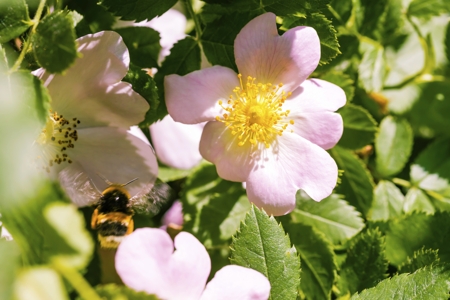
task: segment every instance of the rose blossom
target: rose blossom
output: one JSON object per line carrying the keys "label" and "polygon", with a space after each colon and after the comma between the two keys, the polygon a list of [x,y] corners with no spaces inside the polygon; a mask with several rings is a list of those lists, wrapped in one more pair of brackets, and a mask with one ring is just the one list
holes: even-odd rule
{"label": "rose blossom", "polygon": [[35,143],[41,148],[42,154],[36,162],[49,173],[59,177],[62,186],[75,204],[82,206],[96,202],[99,194],[95,187],[102,191],[107,185],[101,176],[114,183],[125,183],[135,178],[139,179],[126,187],[131,196],[148,191],[152,188],[157,175],[157,163],[152,148],[140,139],[127,132],[130,126],[142,121],[149,106],[144,98],[132,90],[131,84],[120,81],[126,75],[129,65],[129,56],[127,48],[118,34],[109,30],[81,37],[77,40],[80,56],[71,67],[62,74],[52,74],[42,69],[32,72],[41,79],[51,95],[51,108],[45,125]]}
{"label": "rose blossom", "polygon": [[317,66],[320,58],[320,42],[316,31],[310,27],[300,26],[291,29],[279,37],[274,14],[266,13],[255,18],[244,27],[235,39],[234,49],[239,75],[227,67],[215,66],[190,73],[184,76],[170,75],[165,77],[165,89],[168,111],[175,121],[192,124],[208,121],[203,131],[200,144],[200,152],[204,158],[215,164],[219,175],[226,180],[246,182],[247,192],[250,201],[274,215],[282,215],[294,210],[296,190],[302,189],[317,202],[331,194],[337,180],[338,172],[336,163],[325,150],[333,147],[341,137],[343,130],[342,117],[334,112],[346,103],[345,94],[341,88],[331,83],[318,79],[307,79]]}
{"label": "rose blossom", "polygon": [[214,278],[205,286],[208,277],[211,269],[211,261],[205,248],[192,234],[185,232],[180,232],[173,241],[164,230],[153,228],[142,228],[135,231],[124,239],[118,248],[115,259],[116,270],[125,285],[138,291],[144,291],[150,294],[155,294],[162,299],[169,300],[205,300],[209,299],[214,300],[228,299],[245,300],[263,300],[268,299],[270,291],[270,283],[264,275],[254,270],[235,265],[229,265],[224,267],[216,273]]}

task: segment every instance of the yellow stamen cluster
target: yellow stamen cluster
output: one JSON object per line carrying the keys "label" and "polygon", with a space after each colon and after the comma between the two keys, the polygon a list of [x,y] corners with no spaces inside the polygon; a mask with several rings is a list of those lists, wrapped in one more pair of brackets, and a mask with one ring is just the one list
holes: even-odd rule
{"label": "yellow stamen cluster", "polygon": [[221,116],[217,116],[216,120],[224,123],[239,140],[238,146],[243,146],[248,142],[253,145],[262,144],[268,149],[277,136],[281,136],[283,132],[289,124],[293,125],[295,121],[287,119],[290,111],[282,109],[283,104],[287,98],[291,95],[291,92],[287,93],[281,89],[284,84],[273,85],[269,83],[264,84],[256,82],[256,78],[248,76],[245,86],[242,81],[242,75],[239,73],[240,87],[236,87],[233,91],[235,95],[230,95],[226,106],[220,99],[219,104],[226,112]]}
{"label": "yellow stamen cluster", "polygon": [[45,126],[38,138],[37,143],[41,145],[43,150],[43,159],[45,164],[44,169],[48,172],[50,172],[50,168],[55,164],[60,164],[65,162],[72,163],[72,161],[66,153],[68,149],[76,147],[74,143],[78,140],[78,135],[76,127],[82,122],[76,118],[69,120],[55,112],[50,111],[50,115],[49,115]]}

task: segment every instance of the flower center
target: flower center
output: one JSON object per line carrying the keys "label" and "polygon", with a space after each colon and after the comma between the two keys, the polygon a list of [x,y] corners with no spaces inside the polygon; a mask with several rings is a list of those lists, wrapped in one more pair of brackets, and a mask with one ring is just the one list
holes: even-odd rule
{"label": "flower center", "polygon": [[67,153],[67,150],[75,147],[75,143],[78,139],[78,134],[76,128],[80,122],[77,118],[67,119],[55,112],[50,111],[46,124],[36,141],[42,147],[43,156],[44,166],[43,168],[48,172],[50,172],[50,168],[55,164],[60,164],[65,162],[72,163],[72,161]]}
{"label": "flower center", "polygon": [[233,135],[237,135],[239,141],[238,145],[243,147],[247,142],[253,145],[262,144],[268,149],[272,142],[286,130],[287,126],[295,122],[291,119],[286,119],[291,111],[282,109],[282,105],[291,94],[281,90],[282,83],[277,85],[257,83],[255,78],[249,76],[244,87],[242,80],[242,74],[237,74],[240,81],[240,87],[233,88],[234,96],[230,95],[226,106],[220,99],[219,104],[226,112],[221,116],[217,116],[216,120],[224,123],[231,131]]}

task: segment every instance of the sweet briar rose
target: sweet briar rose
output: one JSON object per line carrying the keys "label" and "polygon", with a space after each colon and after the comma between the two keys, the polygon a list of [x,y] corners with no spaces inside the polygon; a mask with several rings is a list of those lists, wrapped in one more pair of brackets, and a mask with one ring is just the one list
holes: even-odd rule
{"label": "sweet briar rose", "polygon": [[151,188],[157,176],[157,164],[155,156],[150,146],[127,131],[129,127],[142,121],[149,106],[143,97],[132,90],[131,84],[120,81],[127,73],[130,61],[128,51],[120,36],[114,32],[105,31],[81,37],[77,40],[80,56],[64,74],[52,74],[42,69],[32,72],[40,78],[48,89],[52,99],[51,106],[47,120],[35,144],[42,149],[42,155],[37,158],[37,165],[53,175],[59,177],[62,186],[74,203],[81,206],[97,200],[98,193],[92,183],[98,188],[104,188],[106,184],[99,174],[114,183],[125,183],[134,178],[140,179],[126,187],[131,196]]}
{"label": "sweet briar rose", "polygon": [[217,271],[213,279],[206,285],[211,268],[211,261],[205,248],[192,234],[185,232],[180,232],[173,241],[165,230],[153,228],[142,228],[135,231],[124,239],[118,248],[115,258],[116,269],[123,282],[129,287],[139,291],[144,291],[150,294],[156,294],[159,298],[169,300],[214,300],[243,299],[264,300],[268,299],[271,287],[267,278],[255,270],[235,265],[228,265]]}
{"label": "sweet briar rose", "polygon": [[204,158],[214,163],[220,176],[226,180],[246,182],[247,192],[250,201],[274,215],[284,215],[295,208],[295,195],[298,189],[303,189],[314,200],[319,201],[331,194],[337,180],[338,172],[337,165],[325,150],[333,147],[341,137],[343,130],[342,117],[334,112],[345,104],[346,98],[342,89],[334,84],[318,79],[307,79],[317,66],[320,58],[320,41],[314,28],[300,26],[291,29],[279,37],[274,14],[266,13],[250,21],[237,36],[234,45],[235,58],[239,74],[228,68],[217,66],[193,72],[184,76],[170,75],[165,78],[166,103],[170,114],[175,121],[191,124],[207,121],[200,143],[200,151]]}

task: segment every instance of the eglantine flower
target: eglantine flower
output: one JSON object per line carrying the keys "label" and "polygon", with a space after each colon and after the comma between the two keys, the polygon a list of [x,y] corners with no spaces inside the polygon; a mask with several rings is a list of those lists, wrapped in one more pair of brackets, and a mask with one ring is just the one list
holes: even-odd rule
{"label": "eglantine flower", "polygon": [[135,178],[139,179],[126,187],[131,197],[139,193],[144,193],[151,189],[157,175],[157,163],[151,147],[140,139],[127,132],[130,126],[138,123],[143,120],[150,105],[139,94],[133,91],[131,85],[120,80],[126,75],[129,65],[129,52],[118,33],[105,31],[81,37],[77,40],[80,56],[75,62],[63,75],[51,74],[42,68],[34,72],[44,83],[52,98],[51,107],[46,124],[35,143],[42,148],[42,154],[37,163],[53,175],[58,175],[62,186],[75,204],[83,206],[97,201],[98,191],[105,188],[107,184],[102,177],[114,183],[126,183]]}
{"label": "eglantine flower", "polygon": [[175,238],[174,242],[164,230],[152,228],[142,228],[135,231],[124,239],[118,248],[115,259],[116,270],[125,285],[138,291],[144,291],[150,294],[156,294],[159,298],[167,300],[210,300],[226,300],[230,299],[241,300],[267,300],[270,292],[270,284],[267,278],[257,271],[239,266],[233,265],[226,266],[217,272],[212,280],[205,286],[208,277],[211,269],[211,261],[205,248],[192,234],[185,232],[180,232]]}
{"label": "eglantine flower", "polygon": [[204,128],[200,144],[200,152],[204,158],[216,165],[219,176],[230,181],[246,182],[247,194],[250,201],[274,215],[283,215],[294,209],[296,191],[302,189],[313,199],[318,201],[330,195],[336,183],[338,175],[337,165],[325,150],[333,147],[341,137],[343,130],[342,117],[334,112],[345,104],[346,98],[342,89],[334,84],[318,79],[307,79],[317,66],[320,58],[320,42],[316,31],[310,27],[299,26],[291,29],[279,37],[276,25],[276,16],[270,12],[257,17],[248,23],[237,36],[234,45],[234,52],[239,74],[226,67],[215,66],[190,73],[184,76],[170,75],[165,78],[165,91],[168,110],[175,121],[191,124],[209,121]]}

